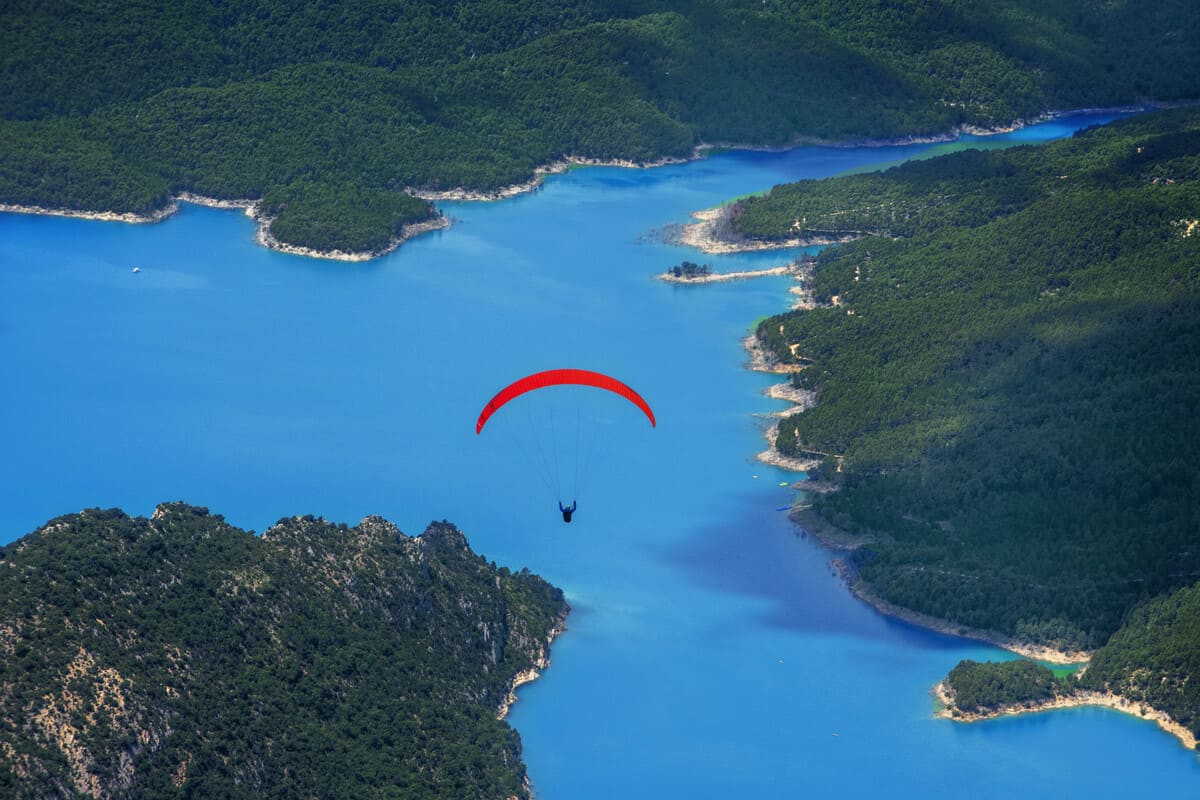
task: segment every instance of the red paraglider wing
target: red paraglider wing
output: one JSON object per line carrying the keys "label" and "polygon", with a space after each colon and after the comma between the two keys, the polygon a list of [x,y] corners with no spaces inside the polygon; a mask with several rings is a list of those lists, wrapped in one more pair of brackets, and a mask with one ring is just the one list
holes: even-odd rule
{"label": "red paraglider wing", "polygon": [[656,426],[655,416],[649,405],[640,395],[627,385],[609,376],[596,372],[577,369],[555,369],[532,374],[518,380],[502,389],[485,406],[478,419],[476,429],[477,434],[481,432],[488,419],[500,408],[514,398],[533,390],[555,385],[586,385],[614,392],[638,406],[648,418],[652,426]]}

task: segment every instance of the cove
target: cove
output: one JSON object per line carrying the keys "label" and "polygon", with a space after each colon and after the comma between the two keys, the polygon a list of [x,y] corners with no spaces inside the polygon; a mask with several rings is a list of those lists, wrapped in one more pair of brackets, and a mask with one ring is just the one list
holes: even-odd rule
{"label": "cove", "polygon": [[[370,263],[334,263],[280,254],[254,245],[254,224],[238,212],[188,206],[163,224],[143,226],[0,214],[0,361],[5,379],[0,420],[0,541],[10,541],[59,514],[97,505],[148,515],[156,502],[178,499],[209,506],[235,524],[261,530],[283,515],[311,513],[346,522],[381,513],[412,534],[443,517],[462,527],[476,551],[511,567],[527,566],[566,590],[575,610],[542,679],[523,688],[509,719],[522,735],[530,775],[539,798],[788,797],[1193,797],[1200,782],[1198,759],[1148,722],[1101,709],[1078,709],[963,726],[933,719],[929,688],[959,660],[1004,657],[999,650],[889,621],[850,596],[827,565],[832,554],[797,533],[778,508],[790,499],[786,474],[754,462],[766,413],[783,406],[760,395],[773,379],[745,371],[741,340],[753,320],[790,304],[785,277],[697,287],[665,285],[652,276],[686,258],[721,271],[769,267],[795,255],[785,252],[708,256],[661,242],[652,231],[726,199],[804,177],[819,177],[924,153],[930,145],[878,148],[805,148],[779,153],[739,151],[646,171],[591,167],[549,177],[541,191],[502,202],[443,204],[454,224]],[[492,393],[522,374],[566,365],[617,375],[647,398],[659,420],[653,431],[598,399],[593,407],[600,443],[572,525],[564,526],[550,491],[509,435],[476,435],[473,422]],[[1079,115],[1005,134],[1012,142],[1046,140],[1113,117]]]}

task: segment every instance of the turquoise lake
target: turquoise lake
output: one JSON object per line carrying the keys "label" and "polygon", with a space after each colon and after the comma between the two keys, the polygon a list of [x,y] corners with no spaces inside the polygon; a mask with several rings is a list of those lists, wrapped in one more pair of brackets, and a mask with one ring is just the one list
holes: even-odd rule
{"label": "turquoise lake", "polygon": [[[790,474],[756,463],[769,413],[785,406],[762,395],[774,378],[746,371],[742,341],[754,320],[791,304],[785,277],[683,288],[653,278],[682,259],[711,263],[719,272],[788,262],[795,252],[709,256],[661,242],[655,230],[736,195],[921,154],[929,144],[883,148],[804,148],[781,153],[725,152],[702,161],[648,170],[588,168],[550,177],[540,191],[501,202],[442,204],[454,224],[369,263],[339,263],[274,253],[254,244],[254,224],[239,212],[189,206],[162,224],[141,226],[0,213],[0,443],[0,542],[11,541],[59,515],[98,505],[148,515],[157,502],[180,499],[209,507],[237,525],[261,531],[282,516],[311,513],[352,524],[367,514],[383,514],[411,535],[443,517],[460,526],[477,552],[516,569],[525,565],[565,589],[574,610],[542,679],[523,688],[509,719],[521,734],[534,791],[540,799],[840,797],[1005,798],[1200,797],[1200,759],[1150,722],[1090,707],[965,726],[935,719],[930,689],[961,658],[1005,658],[1003,651],[891,621],[853,598],[828,566],[833,554],[801,535],[777,508],[791,501]],[[566,365],[611,373],[640,391],[658,414],[655,429],[630,405],[586,391],[499,415],[477,437],[474,420],[493,393],[522,374]],[[577,421],[593,440],[573,524],[565,526],[526,432],[541,434],[550,415],[575,407],[577,418],[555,421],[551,441]],[[989,140],[1043,141],[1113,117],[1082,114]]]}

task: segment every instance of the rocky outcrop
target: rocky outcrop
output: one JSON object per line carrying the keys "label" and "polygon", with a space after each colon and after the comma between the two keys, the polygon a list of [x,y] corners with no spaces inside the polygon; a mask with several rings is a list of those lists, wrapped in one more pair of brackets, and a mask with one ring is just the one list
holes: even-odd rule
{"label": "rocky outcrop", "polygon": [[475,555],[462,532],[446,521],[432,523],[420,537],[408,537],[385,519],[370,516],[354,527],[307,516],[284,518],[258,538],[205,509],[172,502],[159,506],[149,520],[96,509],[57,519],[0,552],[0,796],[17,798],[128,797],[185,789],[206,797],[347,796],[373,785],[418,786],[434,794],[465,790],[471,796],[528,797],[517,734],[501,721],[519,687],[548,666],[550,642],[563,628],[567,609],[561,592],[527,571],[513,572]]}

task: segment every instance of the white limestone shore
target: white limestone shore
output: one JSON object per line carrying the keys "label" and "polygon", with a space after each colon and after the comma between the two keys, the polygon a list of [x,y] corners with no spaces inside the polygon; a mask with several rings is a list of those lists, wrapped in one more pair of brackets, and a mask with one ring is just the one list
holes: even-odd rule
{"label": "white limestone shore", "polygon": [[166,207],[150,214],[86,211],[6,204],[0,204],[0,212],[58,216],[99,221],[139,224],[159,223],[178,212],[180,203],[188,203],[212,208],[239,209],[257,223],[256,242],[276,251],[309,257],[352,262],[369,260],[390,253],[405,241],[423,233],[448,227],[450,222],[442,215],[421,222],[403,226],[401,234],[382,247],[368,251],[346,251],[336,250],[324,251],[283,242],[274,237],[269,230],[273,218],[262,213],[260,200],[232,200],[208,197],[187,192],[182,192],[171,199]]}
{"label": "white limestone shore", "polygon": [[566,620],[570,609],[565,607],[544,642],[541,652],[535,661],[534,666],[515,675],[506,696],[502,701],[497,711],[497,719],[504,721],[512,706],[518,699],[516,692],[519,687],[532,682],[539,678],[542,671],[550,666],[550,649],[554,640],[566,630]]}
{"label": "white limestone shore", "polygon": [[1007,705],[997,710],[979,713],[963,711],[956,706],[953,692],[943,680],[934,687],[933,693],[943,707],[935,713],[937,717],[962,722],[977,722],[1004,716],[1083,706],[1097,706],[1110,708],[1155,722],[1161,729],[1174,736],[1188,749],[1196,750],[1197,740],[1190,730],[1174,720],[1167,714],[1144,703],[1135,701],[1113,693],[1079,689],[1067,694],[1039,702]]}

